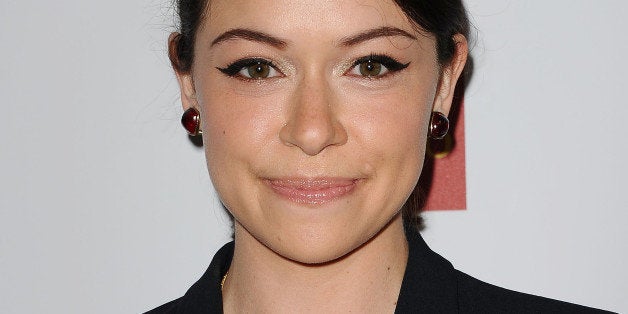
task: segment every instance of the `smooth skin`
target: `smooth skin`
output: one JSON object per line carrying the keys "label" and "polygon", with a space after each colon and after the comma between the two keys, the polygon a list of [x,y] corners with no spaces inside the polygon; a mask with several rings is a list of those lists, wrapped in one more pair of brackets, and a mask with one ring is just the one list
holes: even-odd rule
{"label": "smooth skin", "polygon": [[[210,176],[221,200],[235,218],[235,253],[223,291],[225,313],[394,313],[407,259],[407,247],[400,210],[416,184],[422,169],[430,111],[449,112],[456,83],[466,62],[467,44],[464,36],[456,35],[457,51],[451,63],[443,66],[437,60],[434,38],[414,26],[393,1],[370,0],[321,1],[280,0],[212,0],[195,42],[195,59],[190,73],[177,73],[184,110],[193,106],[201,112],[203,139]],[[288,194],[298,191],[296,198],[277,191],[278,186],[287,185]]]}

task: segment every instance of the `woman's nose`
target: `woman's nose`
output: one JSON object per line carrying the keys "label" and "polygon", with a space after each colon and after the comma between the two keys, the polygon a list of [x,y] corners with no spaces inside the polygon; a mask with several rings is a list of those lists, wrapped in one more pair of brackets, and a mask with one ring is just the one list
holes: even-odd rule
{"label": "woman's nose", "polygon": [[292,99],[287,116],[287,121],[280,131],[280,138],[284,144],[298,147],[306,154],[312,156],[319,154],[327,147],[341,145],[347,142],[347,134],[346,130],[339,120],[335,112],[332,93],[329,87],[328,88],[322,79],[302,82]]}

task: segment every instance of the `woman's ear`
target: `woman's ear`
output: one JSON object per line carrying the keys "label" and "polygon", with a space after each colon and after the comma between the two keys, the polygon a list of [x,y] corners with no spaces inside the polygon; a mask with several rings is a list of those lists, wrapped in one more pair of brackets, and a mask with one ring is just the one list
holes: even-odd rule
{"label": "woman's ear", "polygon": [[171,64],[175,72],[180,89],[182,106],[184,111],[192,107],[196,107],[196,94],[192,74],[192,70],[190,69],[186,71],[182,70],[181,63],[180,63],[178,50],[181,34],[173,31],[168,38],[168,53]]}
{"label": "woman's ear", "polygon": [[457,82],[462,73],[466,63],[468,54],[468,43],[466,38],[462,34],[457,34],[452,37],[456,47],[454,54],[450,62],[444,66],[441,72],[437,93],[434,101],[433,110],[448,115],[451,107]]}

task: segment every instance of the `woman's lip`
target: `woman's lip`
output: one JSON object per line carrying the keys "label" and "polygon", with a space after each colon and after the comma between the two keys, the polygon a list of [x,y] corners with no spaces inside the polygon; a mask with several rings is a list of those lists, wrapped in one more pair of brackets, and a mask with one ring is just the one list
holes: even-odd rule
{"label": "woman's lip", "polygon": [[289,178],[285,179],[266,179],[266,181],[274,192],[283,197],[300,204],[304,204],[317,205],[326,203],[335,200],[352,192],[356,186],[358,179],[348,178]]}

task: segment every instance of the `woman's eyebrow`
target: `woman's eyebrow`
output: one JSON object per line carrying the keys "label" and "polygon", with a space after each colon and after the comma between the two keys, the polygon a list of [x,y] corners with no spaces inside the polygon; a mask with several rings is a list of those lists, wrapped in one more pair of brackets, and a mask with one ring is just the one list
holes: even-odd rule
{"label": "woman's eyebrow", "polygon": [[385,26],[379,28],[371,29],[345,38],[341,40],[340,45],[346,47],[353,46],[362,42],[366,41],[380,37],[403,36],[414,40],[418,39],[415,36],[401,29],[394,27]]}
{"label": "woman's eyebrow", "polygon": [[[223,42],[235,39],[243,39],[267,44],[280,49],[284,49],[287,45],[286,41],[271,35],[263,32],[245,28],[237,28],[226,31],[213,40],[210,46],[214,46]],[[345,38],[340,41],[340,45],[346,47],[353,46],[362,42],[374,39],[379,37],[402,36],[415,40],[417,40],[415,36],[399,28],[385,26],[383,27],[367,30]]]}
{"label": "woman's eyebrow", "polygon": [[218,44],[223,42],[235,39],[242,39],[264,43],[270,45],[279,49],[284,49],[287,45],[286,41],[273,36],[262,32],[244,28],[237,28],[226,31],[213,40],[210,47]]}

